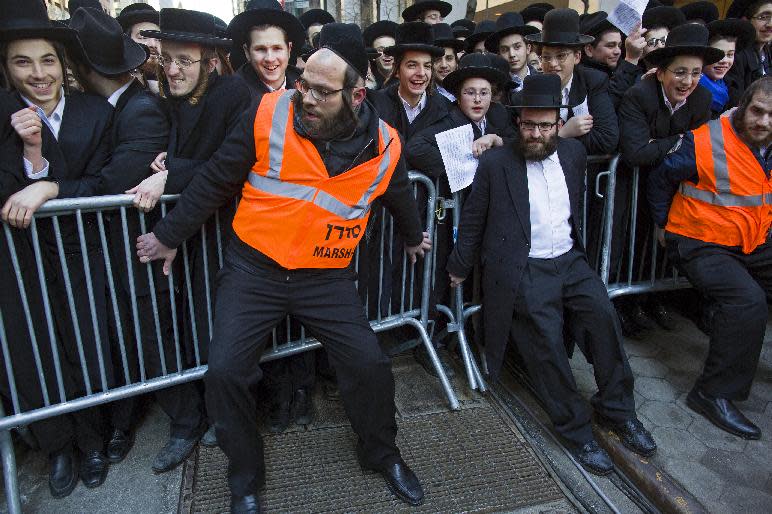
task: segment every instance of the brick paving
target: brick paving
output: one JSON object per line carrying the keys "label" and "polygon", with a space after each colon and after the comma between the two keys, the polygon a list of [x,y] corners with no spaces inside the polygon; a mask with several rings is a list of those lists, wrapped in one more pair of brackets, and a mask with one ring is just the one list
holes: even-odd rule
{"label": "brick paving", "polygon": [[[767,513],[772,511],[772,387],[772,321],[768,324],[763,350],[750,398],[737,404],[749,418],[762,429],[762,440],[747,441],[724,432],[688,408],[685,403],[686,396],[699,373],[707,351],[708,338],[688,320],[676,315],[679,323],[677,329],[671,332],[659,329],[650,331],[642,340],[626,340],[625,345],[631,367],[636,377],[635,390],[636,405],[640,419],[656,439],[659,449],[653,461],[668,473],[703,503],[709,512],[721,513],[734,512]],[[572,363],[578,388],[589,396],[596,390],[592,369],[580,352],[575,352]]]}

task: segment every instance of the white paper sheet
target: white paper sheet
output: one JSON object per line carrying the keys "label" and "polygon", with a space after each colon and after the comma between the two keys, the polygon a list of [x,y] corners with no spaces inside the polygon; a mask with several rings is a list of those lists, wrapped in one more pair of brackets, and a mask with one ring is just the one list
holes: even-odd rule
{"label": "white paper sheet", "polygon": [[469,186],[472,182],[479,162],[472,154],[472,146],[475,139],[471,123],[443,132],[439,133],[435,136],[446,172],[451,192],[456,192]]}
{"label": "white paper sheet", "polygon": [[587,102],[587,97],[585,97],[583,101],[578,105],[572,108],[573,115],[575,117],[588,115],[590,114]]}
{"label": "white paper sheet", "polygon": [[641,22],[642,18],[642,14],[649,0],[621,0],[616,6],[608,9],[608,21],[621,30],[625,35],[629,35]]}

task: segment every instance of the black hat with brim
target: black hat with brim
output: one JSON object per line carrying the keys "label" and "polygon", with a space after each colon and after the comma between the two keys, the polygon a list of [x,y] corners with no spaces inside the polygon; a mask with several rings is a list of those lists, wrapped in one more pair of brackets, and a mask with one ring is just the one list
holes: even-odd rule
{"label": "black hat with brim", "polygon": [[153,7],[145,3],[135,3],[127,6],[121,11],[120,15],[116,18],[124,31],[128,31],[133,26],[139,23],[152,23],[156,25],[160,25],[160,13]]}
{"label": "black hat with brim", "polygon": [[642,18],[642,27],[649,30],[659,28],[666,28],[670,30],[687,22],[683,13],[680,9],[670,6],[658,6],[644,11]]}
{"label": "black hat with brim", "polygon": [[530,35],[536,34],[540,31],[536,28],[525,24],[522,16],[516,12],[506,12],[496,20],[497,31],[490,35],[485,40],[485,46],[488,51],[494,53],[498,53],[500,40],[505,37],[512,35],[518,34],[524,37]]}
{"label": "black hat with brim", "polygon": [[335,22],[335,18],[328,12],[326,10],[315,8],[316,9],[311,9],[301,14],[299,20],[305,30],[315,24],[325,25],[326,24]]}
{"label": "black hat with brim", "polygon": [[758,3],[758,0],[734,0],[730,5],[726,13],[726,18],[740,18],[749,17],[752,13],[749,12],[750,7]]}
{"label": "black hat with brim", "polygon": [[470,36],[473,32],[473,31],[468,29],[468,28],[461,26],[455,26],[457,27],[452,27],[452,30],[454,37],[459,38],[463,38],[465,39]]}
{"label": "black hat with brim", "polygon": [[2,1],[0,5],[0,40],[5,42],[22,39],[43,39],[65,43],[75,43],[77,39],[75,32],[65,26],[51,22],[48,17],[44,3],[39,1],[28,2],[10,1]]}
{"label": "black hat with brim", "polygon": [[292,43],[293,53],[300,50],[306,40],[304,27],[297,18],[290,13],[282,10],[276,1],[276,8],[265,8],[246,10],[232,19],[227,29],[227,35],[238,45],[247,44],[252,28],[265,25],[281,28],[287,35],[288,41]]}
{"label": "black hat with brim", "polygon": [[407,22],[398,26],[395,45],[384,50],[384,54],[395,57],[409,51],[429,53],[433,57],[439,57],[444,55],[444,48],[434,45],[431,26],[423,22],[418,21],[414,22]]}
{"label": "black hat with brim", "polygon": [[520,104],[509,106],[517,109],[530,108],[556,109],[569,108],[572,106],[563,104],[563,97],[561,91],[561,86],[560,77],[556,74],[548,73],[550,74],[539,73],[541,74],[532,74],[525,77],[520,97]]}
{"label": "black hat with brim", "polygon": [[418,19],[423,12],[430,10],[438,10],[443,18],[448,15],[452,10],[452,4],[441,0],[416,0],[414,4],[406,8],[402,12],[402,17],[405,22],[414,21]]}
{"label": "black hat with brim", "polygon": [[608,14],[602,10],[597,12],[581,16],[580,25],[580,31],[584,34],[591,36],[597,39],[604,33],[608,31],[616,31],[621,33],[620,29],[607,20]]}
{"label": "black hat with brim", "polygon": [[754,26],[748,21],[744,19],[728,19],[724,20],[717,20],[710,22],[707,26],[709,33],[709,42],[718,37],[723,36],[731,38],[736,38],[736,49],[740,50],[751,46],[756,41],[756,31]]}
{"label": "black hat with brim", "polygon": [[373,46],[375,40],[381,37],[388,36],[396,39],[396,34],[398,25],[396,22],[389,20],[381,20],[373,23],[363,30],[363,39],[366,46]]}
{"label": "black hat with brim", "polygon": [[568,8],[552,9],[545,15],[542,32],[524,37],[529,42],[541,45],[552,46],[580,47],[593,42],[594,38],[590,36],[580,33],[580,23],[579,14],[575,10]]}
{"label": "black hat with brim", "polygon": [[205,12],[174,8],[165,8],[160,11],[160,30],[144,30],[140,32],[143,36],[160,40],[173,41],[197,44],[208,47],[231,47],[232,39],[217,37],[218,30],[214,16]]}
{"label": "black hat with brim", "polygon": [[703,58],[703,67],[720,61],[725,55],[722,50],[708,46],[709,31],[705,26],[698,24],[685,24],[674,28],[669,32],[665,46],[657,49],[646,55],[645,60],[651,67],[658,67],[665,62],[675,57],[685,55]]}
{"label": "black hat with brim", "polygon": [[486,80],[496,87],[502,87],[510,78],[498,69],[492,66],[489,58],[485,54],[477,53],[472,53],[466,55],[461,58],[457,69],[446,76],[443,81],[443,87],[458,97],[458,90],[466,79],[473,78],[481,78]]}
{"label": "black hat with brim", "polygon": [[465,39],[466,51],[470,53],[474,52],[474,47],[480,42],[485,40],[496,31],[496,26],[494,21],[490,20],[484,20],[477,24],[473,33]]}
{"label": "black hat with brim", "polygon": [[464,18],[462,18],[451,23],[450,25],[452,29],[459,27],[465,28],[471,33],[475,30],[476,24],[474,21]]}
{"label": "black hat with brim", "polygon": [[680,9],[684,15],[687,21],[695,21],[700,20],[706,24],[719,19],[719,13],[718,8],[714,3],[706,1],[699,1],[681,6]]}
{"label": "black hat with brim", "polygon": [[454,37],[452,28],[447,23],[439,23],[431,26],[434,39],[433,41],[435,46],[452,49],[457,53],[461,51],[465,48],[465,42],[457,39]]}
{"label": "black hat with brim", "polygon": [[122,28],[118,22],[103,11],[91,8],[80,8],[75,12],[70,20],[70,28],[76,31],[80,45],[72,49],[85,62],[98,73],[105,76],[117,76],[131,71],[143,65],[149,56],[149,51],[147,47],[137,43],[124,33]]}
{"label": "black hat with brim", "polygon": [[540,5],[532,4],[520,11],[520,13],[523,18],[525,23],[533,21],[537,21],[543,23],[544,18],[547,13],[555,7],[547,7]]}

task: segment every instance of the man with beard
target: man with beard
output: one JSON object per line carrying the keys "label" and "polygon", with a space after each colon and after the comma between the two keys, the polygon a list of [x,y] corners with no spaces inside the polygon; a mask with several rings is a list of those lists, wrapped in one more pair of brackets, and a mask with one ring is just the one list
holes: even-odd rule
{"label": "man with beard", "polygon": [[560,79],[552,73],[526,76],[518,118],[519,138],[516,143],[488,150],[481,157],[471,191],[463,207],[457,243],[447,265],[452,286],[457,286],[471,273],[479,253],[483,268],[482,284],[485,340],[490,373],[495,378],[499,377],[508,334],[515,343],[537,392],[557,430],[582,465],[591,472],[603,475],[612,472],[613,462],[593,437],[588,406],[576,387],[564,344],[564,314],[573,328],[587,332],[586,350],[593,363],[598,391],[591,400],[598,422],[617,433],[623,443],[637,454],[648,457],[656,451],[656,444],[636,416],[633,394],[633,376],[628,364],[617,319],[603,283],[588,264],[578,231],[581,214],[580,207],[587,153],[578,141],[559,137],[561,100]]}
{"label": "man with beard", "polygon": [[751,85],[732,114],[715,119],[685,134],[681,147],[666,157],[662,165],[649,176],[648,198],[656,223],[665,230],[664,237],[670,258],[676,263],[696,289],[712,301],[716,309],[711,321],[709,351],[701,374],[686,400],[687,406],[705,417],[721,429],[745,439],[760,439],[761,431],[732,402],[747,400],[758,364],[769,314],[767,303],[772,294],[772,193],[772,161],[769,149],[772,138],[772,77],[763,77]]}
{"label": "man with beard", "polygon": [[117,19],[123,29],[124,33],[137,43],[145,45],[149,49],[150,55],[146,62],[134,71],[133,75],[146,87],[155,94],[159,94],[159,87],[157,77],[158,56],[160,55],[160,40],[142,35],[141,30],[159,30],[159,12],[147,3],[135,3],[127,6],[123,9]]}
{"label": "man with beard", "polygon": [[207,407],[214,418],[219,444],[228,457],[232,512],[260,512],[257,492],[265,482],[265,466],[254,392],[262,376],[259,361],[270,330],[290,314],[323,343],[337,376],[341,397],[358,438],[357,453],[362,467],[379,472],[399,499],[416,506],[423,501],[422,486],[397,449],[393,378],[388,357],[382,352],[365,316],[355,285],[352,258],[365,229],[373,201],[379,198],[392,213],[412,261],[431,247],[427,232],[423,233],[401,153],[399,133],[382,121],[365,98],[364,77],[367,71],[367,57],[358,26],[338,23],[325,25],[320,35],[320,49],[311,55],[294,90],[266,93],[256,111],[250,109],[210,161],[202,166],[170,214],[137,242],[141,262],[164,258],[167,270],[176,254],[175,248],[224,202],[242,190],[242,197],[233,224],[233,233],[218,280],[218,289],[228,294],[216,294],[214,329],[206,378]]}

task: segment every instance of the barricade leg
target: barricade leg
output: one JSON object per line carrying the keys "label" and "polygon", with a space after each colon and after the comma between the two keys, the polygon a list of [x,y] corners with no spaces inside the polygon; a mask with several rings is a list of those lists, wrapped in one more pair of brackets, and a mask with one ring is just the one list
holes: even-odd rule
{"label": "barricade leg", "polygon": [[434,367],[437,372],[444,391],[448,399],[450,410],[459,410],[460,406],[456,396],[445,373],[435,349],[426,329],[419,320],[410,318],[405,321],[417,329]]}
{"label": "barricade leg", "polygon": [[[4,482],[8,511],[11,514],[21,514],[22,512],[18,487],[17,470],[14,448],[9,430],[0,430],[0,458],[2,458],[2,462]],[[0,418],[5,417],[5,411],[0,403]]]}

